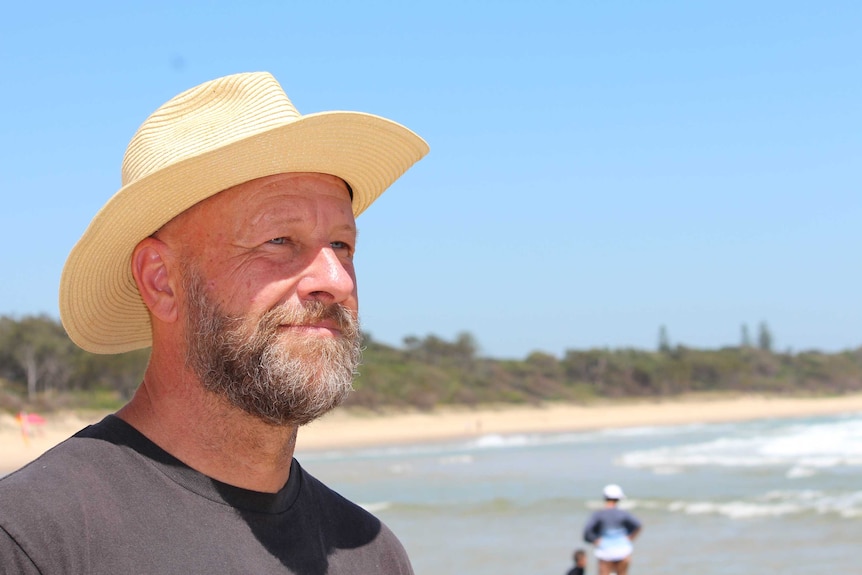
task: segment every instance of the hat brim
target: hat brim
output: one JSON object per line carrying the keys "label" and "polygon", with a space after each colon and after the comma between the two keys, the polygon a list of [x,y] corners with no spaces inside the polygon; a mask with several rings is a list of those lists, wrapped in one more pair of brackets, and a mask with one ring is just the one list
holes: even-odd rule
{"label": "hat brim", "polygon": [[334,175],[346,181],[353,191],[353,213],[358,216],[397,179],[428,152],[428,146],[420,137],[402,125],[374,115],[355,112],[324,112],[312,114],[170,165],[121,188],[96,215],[69,255],[61,275],[59,301],[61,320],[71,339],[82,348],[93,353],[120,353],[151,346],[151,327],[148,311],[139,294],[131,272],[131,256],[136,245],[179,214],[205,199],[233,186],[265,176],[291,172],[314,172]]}

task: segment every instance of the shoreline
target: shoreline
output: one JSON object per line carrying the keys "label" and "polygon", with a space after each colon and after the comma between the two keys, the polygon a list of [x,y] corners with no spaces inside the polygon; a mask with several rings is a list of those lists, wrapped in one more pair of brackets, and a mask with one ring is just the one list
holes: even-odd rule
{"label": "shoreline", "polygon": [[[730,422],[746,420],[827,415],[862,412],[862,394],[825,397],[789,397],[756,395],[734,396],[687,396],[661,400],[598,401],[588,404],[549,403],[541,406],[514,406],[448,407],[428,412],[412,411],[389,411],[380,413],[353,409],[338,409],[300,430],[296,450],[298,456],[306,452],[463,440],[488,435],[537,434],[586,431],[600,429]],[[29,437],[24,436],[17,421],[10,414],[0,414],[0,476],[21,467],[82,428],[101,419],[109,412],[61,412],[45,416],[45,423],[35,427]]]}
{"label": "shoreline", "polygon": [[862,393],[842,396],[818,397],[790,397],[750,395],[712,397],[695,395],[662,400],[601,401],[588,404],[550,403],[540,406],[484,406],[476,408],[453,407],[427,412],[416,411],[379,414],[337,410],[300,429],[296,452],[344,449],[464,440],[487,435],[545,434],[639,427],[666,426],[707,423],[720,423],[751,420],[862,413]]}

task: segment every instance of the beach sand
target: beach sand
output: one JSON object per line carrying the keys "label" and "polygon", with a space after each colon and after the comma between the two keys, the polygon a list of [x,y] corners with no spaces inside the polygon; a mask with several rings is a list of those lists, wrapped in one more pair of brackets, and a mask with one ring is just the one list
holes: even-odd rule
{"label": "beach sand", "polygon": [[[810,398],[746,396],[729,398],[688,397],[649,402],[607,401],[587,405],[553,404],[537,407],[505,406],[488,406],[476,409],[448,408],[427,412],[396,412],[378,413],[339,409],[300,430],[297,448],[299,455],[304,451],[454,440],[490,434],[545,433],[611,428],[724,422],[766,418],[822,415],[862,411],[862,394],[836,397]],[[16,419],[9,414],[0,414],[0,475],[19,468],[88,424],[99,421],[105,412],[47,414],[43,425],[35,426],[29,437],[25,437]]]}

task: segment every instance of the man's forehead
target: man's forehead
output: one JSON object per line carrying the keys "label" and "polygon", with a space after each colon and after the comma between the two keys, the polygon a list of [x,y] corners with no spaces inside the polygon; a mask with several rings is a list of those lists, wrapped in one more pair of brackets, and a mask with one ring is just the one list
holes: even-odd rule
{"label": "man's forehead", "polygon": [[198,214],[213,211],[219,212],[236,206],[240,209],[256,197],[267,196],[275,191],[286,194],[307,195],[321,195],[339,197],[343,194],[345,200],[352,201],[352,192],[348,183],[338,176],[313,172],[291,172],[267,176],[248,181],[226,189],[203,200],[177,215],[161,228],[163,230]]}
{"label": "man's forehead", "polygon": [[222,191],[218,195],[237,190],[243,191],[254,190],[264,190],[278,187],[287,190],[308,190],[319,187],[322,183],[331,189],[340,188],[347,192],[352,201],[352,191],[348,183],[340,177],[330,174],[311,172],[290,172],[267,176],[248,181]]}
{"label": "man's forehead", "polygon": [[349,188],[344,180],[333,175],[316,173],[288,173],[269,176],[250,181],[225,191],[218,195],[232,196],[227,209],[243,210],[247,207],[256,207],[261,210],[266,210],[268,206],[279,205],[283,207],[294,201],[299,205],[310,199],[322,201],[328,198],[337,200],[341,209],[345,209],[352,214],[352,209]]}

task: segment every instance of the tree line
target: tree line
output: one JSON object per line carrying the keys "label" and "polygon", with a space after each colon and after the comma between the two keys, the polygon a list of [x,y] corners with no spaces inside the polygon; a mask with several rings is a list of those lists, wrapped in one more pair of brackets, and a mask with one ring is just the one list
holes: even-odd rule
{"label": "tree line", "polygon": [[[727,391],[753,393],[834,394],[862,391],[862,348],[835,353],[812,351],[779,353],[772,350],[772,337],[764,323],[760,325],[758,345],[751,345],[744,325],[741,345],[710,350],[671,345],[665,328],[661,327],[656,351],[633,349],[606,349],[568,350],[560,357],[537,351],[520,360],[481,357],[475,337],[464,331],[451,342],[434,335],[405,337],[401,348],[376,342],[370,334],[364,334],[363,363],[348,405],[378,409],[390,407],[430,409],[436,406],[505,403],[536,404],[549,401],[585,402],[602,398],[666,397],[685,393]],[[58,321],[46,316],[31,316],[18,319],[0,315],[0,410],[12,411],[24,408],[65,406],[72,397],[85,404],[109,395],[119,404],[131,396],[140,381],[149,358],[149,349],[114,355],[99,355],[85,352],[73,344]]]}

